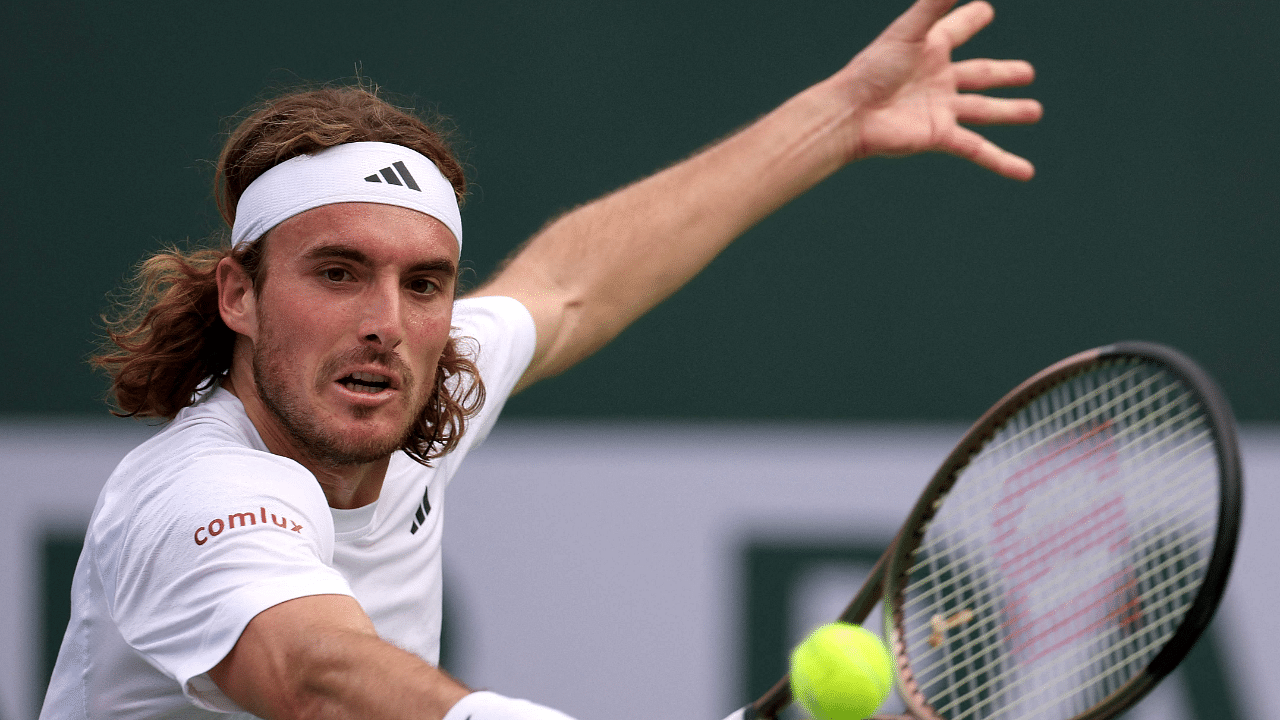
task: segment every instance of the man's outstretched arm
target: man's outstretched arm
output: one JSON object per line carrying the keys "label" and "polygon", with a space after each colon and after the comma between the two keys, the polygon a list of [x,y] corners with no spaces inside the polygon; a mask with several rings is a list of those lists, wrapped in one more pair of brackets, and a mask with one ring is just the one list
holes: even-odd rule
{"label": "man's outstretched arm", "polygon": [[533,237],[495,276],[472,295],[506,295],[521,301],[532,314],[539,332],[536,353],[518,388],[564,371],[603,346],[634,320],[682,286],[746,229],[850,162],[870,156],[898,156],[932,151],[955,154],[1012,179],[1029,180],[1035,171],[1029,161],[1005,151],[964,125],[1033,123],[1041,117],[1041,106],[1035,100],[995,98],[967,92],[1024,85],[1034,79],[1028,62],[981,59],[951,62],[950,53],[991,21],[994,10],[983,0],[949,11],[956,0],[919,0],[846,66],[737,133],[686,160],[562,216]]}
{"label": "man's outstretched arm", "polygon": [[295,718],[320,718],[344,720],[574,720],[557,710],[523,700],[505,697],[489,691],[474,692],[417,656],[379,639],[372,623],[354,598],[342,594],[299,597],[265,610],[252,619],[229,654],[207,673],[223,692],[245,710],[268,720],[291,720]]}

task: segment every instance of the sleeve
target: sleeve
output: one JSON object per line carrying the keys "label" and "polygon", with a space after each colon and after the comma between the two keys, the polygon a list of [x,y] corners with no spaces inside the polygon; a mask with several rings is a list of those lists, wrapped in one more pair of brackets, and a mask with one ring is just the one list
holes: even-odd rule
{"label": "sleeve", "polygon": [[120,521],[103,529],[97,545],[109,551],[101,566],[106,602],[124,640],[158,669],[180,683],[187,698],[204,709],[228,711],[239,710],[204,674],[228,654],[251,619],[263,610],[293,598],[322,594],[353,594],[348,582],[332,567],[333,525],[326,501],[313,477],[293,462],[250,449],[225,449],[203,454],[164,473],[166,482],[142,485],[148,489],[138,497],[117,500],[133,505]]}
{"label": "sleeve", "polygon": [[507,399],[531,362],[536,345],[536,328],[532,316],[519,301],[509,297],[492,296],[466,299],[455,302],[453,322],[455,338],[469,338],[470,349],[480,372],[486,395],[484,406],[476,416],[469,420],[463,444],[472,447],[479,445],[492,429]]}

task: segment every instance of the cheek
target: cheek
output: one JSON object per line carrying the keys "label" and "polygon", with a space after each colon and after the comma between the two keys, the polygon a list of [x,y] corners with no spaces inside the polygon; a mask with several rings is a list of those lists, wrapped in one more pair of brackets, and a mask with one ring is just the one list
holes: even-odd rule
{"label": "cheek", "polygon": [[440,355],[447,344],[451,328],[451,313],[435,313],[414,317],[407,325],[407,330],[412,339],[414,354],[422,362],[424,369],[429,370],[425,377],[432,377]]}
{"label": "cheek", "polygon": [[[326,317],[317,315],[311,308],[292,304],[275,304],[270,313],[262,313],[258,318],[260,343],[274,354],[302,364],[307,358],[322,354],[328,331],[328,324],[322,321]],[[331,313],[327,319],[331,321],[335,318]]]}
{"label": "cheek", "polygon": [[451,327],[452,313],[451,305],[442,310],[425,310],[411,314],[406,320],[406,330],[414,339],[415,343],[423,345],[438,343],[442,345],[447,338]]}

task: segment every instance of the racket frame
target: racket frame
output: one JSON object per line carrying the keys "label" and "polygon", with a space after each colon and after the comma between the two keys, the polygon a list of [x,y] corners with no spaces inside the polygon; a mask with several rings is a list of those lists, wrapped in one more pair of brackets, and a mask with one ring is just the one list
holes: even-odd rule
{"label": "racket frame", "polygon": [[[1098,704],[1072,720],[1097,720],[1114,717],[1136,703],[1184,658],[1210,622],[1225,589],[1237,543],[1243,495],[1236,427],[1228,401],[1210,376],[1184,354],[1158,343],[1128,340],[1077,353],[1042,370],[1009,392],[970,427],[927,485],[893,541],[875,565],[863,585],[839,617],[839,621],[860,625],[879,601],[884,603],[886,633],[898,668],[899,689],[910,714],[906,716],[875,715],[869,720],[946,720],[934,713],[913,680],[896,626],[901,624],[902,586],[925,527],[961,472],[999,427],[1049,387],[1106,362],[1134,358],[1158,364],[1197,392],[1217,446],[1220,487],[1217,530],[1207,572],[1194,600],[1175,633],[1143,671]],[[745,720],[774,719],[792,700],[789,675],[785,675],[767,692],[745,709]]]}
{"label": "racket frame", "polygon": [[1095,720],[1114,717],[1136,703],[1183,659],[1210,622],[1225,589],[1238,537],[1242,498],[1241,466],[1234,420],[1228,403],[1212,378],[1187,357],[1169,347],[1149,342],[1127,341],[1084,351],[1051,365],[1017,386],[975,422],[955,449],[948,455],[912,510],[891,547],[883,585],[886,630],[898,668],[902,698],[913,715],[923,720],[946,720],[934,713],[914,682],[898,628],[902,621],[903,591],[915,551],[927,525],[964,468],[1003,424],[1050,387],[1104,364],[1131,359],[1155,363],[1194,390],[1201,403],[1218,452],[1219,502],[1216,534],[1206,573],[1196,596],[1175,633],[1144,669],[1106,698],[1071,720]]}

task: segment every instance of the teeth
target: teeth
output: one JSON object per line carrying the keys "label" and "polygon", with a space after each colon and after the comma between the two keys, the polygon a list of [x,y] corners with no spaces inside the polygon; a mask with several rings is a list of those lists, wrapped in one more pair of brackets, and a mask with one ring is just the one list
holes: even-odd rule
{"label": "teeth", "polygon": [[357,372],[350,375],[353,379],[365,382],[388,382],[389,380],[386,376],[376,375],[371,373],[361,372]]}
{"label": "teeth", "polygon": [[339,381],[346,389],[356,392],[367,394],[375,394],[387,389],[391,386],[390,378],[384,375],[366,372],[353,372]]}

